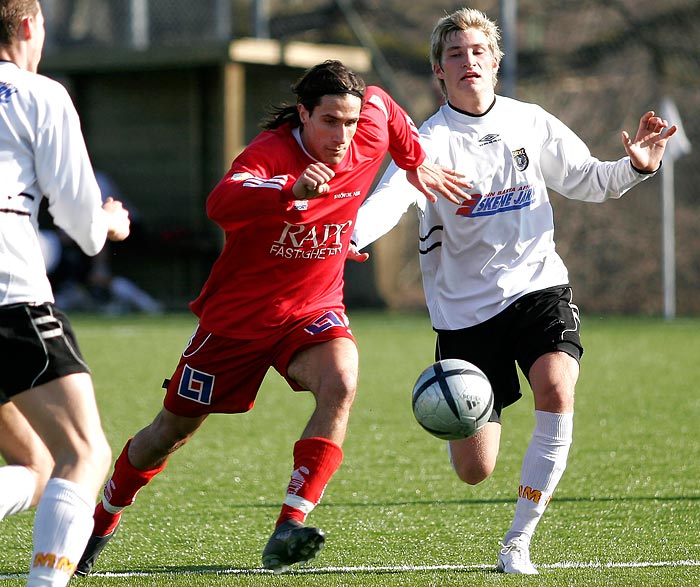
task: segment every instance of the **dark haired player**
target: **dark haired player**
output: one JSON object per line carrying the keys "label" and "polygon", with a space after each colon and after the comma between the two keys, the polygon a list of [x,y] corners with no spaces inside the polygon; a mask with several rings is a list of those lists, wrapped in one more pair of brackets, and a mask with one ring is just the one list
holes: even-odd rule
{"label": "dark haired player", "polygon": [[273,366],[295,390],[310,390],[317,405],[293,452],[293,470],[276,527],[261,557],[265,568],[282,571],[295,563],[314,559],[326,540],[321,529],[304,526],[306,517],[318,503],[329,480],[343,460],[342,446],[358,380],[358,351],[346,317],[343,300],[343,269],[356,216],[387,151],[426,196],[435,199],[432,189],[458,202],[465,184],[457,175],[426,161],[414,125],[403,110],[381,89],[370,87],[338,61],[327,61],[310,69],[294,87],[298,104],[279,108],[258,137],[234,160],[231,168],[206,201],[208,216],[226,232],[225,246],[198,298],[190,306],[200,320],[168,385],[164,406],[153,422],[130,439],[117,461],[95,513],[95,529],[77,572],[87,574],[120,521],[122,510],[133,502],[137,492],[165,467],[169,456],[188,441],[211,412],[236,413],[250,411],[267,370]]}

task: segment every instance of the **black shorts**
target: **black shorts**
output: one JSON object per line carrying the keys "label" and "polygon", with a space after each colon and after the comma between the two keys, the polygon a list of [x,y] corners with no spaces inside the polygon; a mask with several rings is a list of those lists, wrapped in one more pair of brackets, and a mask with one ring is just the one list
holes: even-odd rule
{"label": "black shorts", "polygon": [[41,305],[19,304],[8,306],[0,306],[0,356],[5,367],[0,378],[0,405],[16,394],[69,374],[90,372],[80,352],[75,335],[65,315],[52,304],[46,303]]}
{"label": "black shorts", "polygon": [[437,330],[436,360],[455,358],[466,360],[478,366],[489,378],[494,392],[494,408],[490,421],[500,422],[501,410],[522,397],[517,371],[516,363],[527,378],[534,361],[544,354],[562,350],[579,361],[583,353],[580,337],[580,323],[578,307],[572,303],[572,289],[567,286],[559,286],[524,295],[495,317],[475,326],[459,330]]}

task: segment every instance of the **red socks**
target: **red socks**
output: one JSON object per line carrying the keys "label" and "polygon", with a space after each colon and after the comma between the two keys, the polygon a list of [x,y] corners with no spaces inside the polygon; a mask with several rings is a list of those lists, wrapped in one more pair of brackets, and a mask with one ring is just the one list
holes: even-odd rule
{"label": "red socks", "polygon": [[[140,471],[132,466],[128,458],[128,451],[132,438],[126,444],[116,462],[114,468],[114,472],[105,485],[103,501],[98,504],[95,510],[93,535],[100,536],[105,536],[114,530],[118,524],[123,508],[133,503],[139,490],[146,485],[159,473],[165,468],[167,461],[157,468],[145,471]],[[104,501],[108,503],[105,509]]]}
{"label": "red socks", "polygon": [[[343,454],[341,447],[328,439],[317,437],[299,440],[294,447],[294,470],[291,476],[283,506],[276,525],[293,518],[303,523],[308,515],[320,501],[326,486],[342,462]],[[94,525],[93,536],[104,536],[112,532],[118,524],[123,508],[133,503],[140,489],[146,485],[165,468],[167,461],[162,466],[142,472],[132,466],[127,456],[131,438],[123,449],[115,464],[113,473],[106,483],[103,501],[97,504],[94,515]]]}
{"label": "red socks", "polygon": [[328,439],[317,437],[299,440],[294,447],[294,468],[281,512],[276,524],[278,526],[286,520],[293,519],[303,523],[308,515],[319,502],[330,479],[340,466],[343,458],[343,453],[341,447]]}

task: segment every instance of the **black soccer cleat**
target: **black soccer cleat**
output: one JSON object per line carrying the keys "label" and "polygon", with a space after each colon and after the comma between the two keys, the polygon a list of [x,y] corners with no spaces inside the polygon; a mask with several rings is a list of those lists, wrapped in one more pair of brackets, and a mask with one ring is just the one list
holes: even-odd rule
{"label": "black soccer cleat", "polygon": [[112,532],[104,536],[91,536],[88,542],[81,558],[76,567],[74,574],[76,576],[86,576],[90,574],[97,559],[105,547],[107,543],[114,535],[119,525],[116,526]]}
{"label": "black soccer cleat", "polygon": [[325,533],[317,528],[305,526],[296,520],[291,519],[284,522],[277,527],[270,538],[263,552],[262,559],[264,569],[273,570],[276,574],[288,571],[291,565],[297,563],[305,564],[315,559],[319,554],[325,543]]}

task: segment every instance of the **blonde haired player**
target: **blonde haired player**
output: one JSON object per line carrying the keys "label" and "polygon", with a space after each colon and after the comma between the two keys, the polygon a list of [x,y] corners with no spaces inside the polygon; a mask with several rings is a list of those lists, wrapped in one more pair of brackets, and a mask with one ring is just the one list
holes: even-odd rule
{"label": "blonde haired player", "polygon": [[562,123],[539,107],[494,94],[501,54],[497,25],[480,11],[464,8],[442,18],[433,29],[430,60],[447,102],[420,127],[422,143],[431,161],[455,169],[474,185],[468,201],[460,205],[443,200],[428,204],[406,181],[403,172],[391,166],[359,213],[354,240],[359,250],[392,228],[411,203],[417,203],[420,221],[420,258],[425,294],[433,326],[437,333],[436,359],[458,358],[473,362],[485,372],[494,387],[495,405],[490,422],[472,438],[449,442],[451,461],[460,479],[471,485],[481,482],[493,472],[500,446],[502,409],[521,397],[516,364],[526,376],[533,391],[535,407],[535,428],[522,465],[515,516],[498,555],[499,572],[536,575],[529,548],[532,535],[565,469],[573,432],[574,393],[582,350],[578,309],[574,304],[565,264],[555,251],[553,214],[548,195],[548,187],[570,198],[595,202],[618,197],[657,171],[668,139],[677,130],[650,111],[642,116],[634,139],[623,131],[622,140],[627,156],[612,163],[594,159],[583,142]]}

